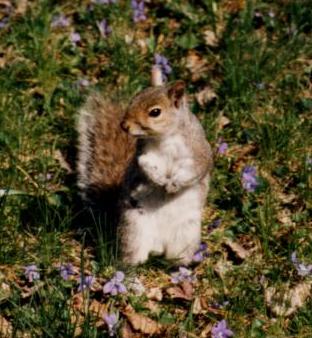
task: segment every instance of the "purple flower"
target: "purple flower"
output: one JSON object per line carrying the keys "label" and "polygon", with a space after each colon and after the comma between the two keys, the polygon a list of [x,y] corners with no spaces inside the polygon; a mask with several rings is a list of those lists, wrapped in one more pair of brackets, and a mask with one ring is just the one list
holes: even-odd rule
{"label": "purple flower", "polygon": [[78,42],[82,41],[81,40],[81,37],[79,33],[75,32],[72,32],[70,35],[70,40],[74,46],[76,46]]}
{"label": "purple flower", "polygon": [[70,276],[75,274],[73,269],[73,265],[71,263],[67,263],[69,264],[61,265],[59,268],[60,273],[61,277],[65,280],[69,280],[68,279]]}
{"label": "purple flower", "polygon": [[172,69],[167,58],[164,56],[156,53],[154,56],[154,62],[155,62],[154,66],[158,66],[161,71],[162,75],[163,81],[166,81],[167,80],[167,76],[172,72]]}
{"label": "purple flower", "polygon": [[193,261],[198,262],[200,262],[204,260],[204,258],[208,256],[207,248],[207,244],[205,243],[201,243],[199,249],[197,250],[193,256]]}
{"label": "purple flower", "polygon": [[78,290],[78,292],[84,291],[86,289],[90,289],[92,286],[95,280],[94,276],[81,276],[79,283]]}
{"label": "purple flower", "polygon": [[103,21],[97,21],[96,23],[98,28],[100,32],[100,35],[104,38],[106,38],[110,33],[111,35],[112,30],[110,26],[108,24],[106,19],[101,20]]}
{"label": "purple flower", "polygon": [[145,0],[138,1],[140,0],[131,0],[131,7],[133,11],[133,21],[136,22],[142,21],[146,20],[146,16],[144,12],[144,6],[145,8],[144,1]]}
{"label": "purple flower", "polygon": [[195,279],[194,275],[193,277],[192,275],[192,271],[184,267],[179,267],[179,272],[172,273],[171,275],[171,279],[172,283],[178,284],[179,283],[185,281],[193,282]]}
{"label": "purple flower", "polygon": [[310,156],[309,155],[306,159],[306,164],[310,170],[311,166],[312,168],[312,157]]}
{"label": "purple flower", "polygon": [[243,170],[241,179],[243,188],[248,192],[254,192],[258,186],[259,184],[258,180],[256,176],[256,168],[252,166],[246,166]]}
{"label": "purple flower", "polygon": [[118,322],[118,318],[116,314],[114,313],[110,313],[112,314],[104,314],[103,318],[107,326],[108,326],[109,336],[114,336],[116,333],[116,327]]}
{"label": "purple flower", "polygon": [[24,268],[24,273],[29,282],[33,282],[34,280],[38,280],[40,279],[40,275],[38,267],[34,264],[23,267]]}
{"label": "purple flower", "polygon": [[114,277],[104,285],[103,289],[103,293],[106,294],[110,294],[114,296],[120,293],[122,294],[127,292],[127,290],[125,286],[122,282],[124,280],[125,276],[123,272],[119,271],[117,271],[114,275]]}
{"label": "purple flower", "polygon": [[8,16],[4,16],[0,21],[0,29],[1,29],[5,28],[8,24],[9,22],[9,18]]}
{"label": "purple flower", "polygon": [[312,274],[312,264],[308,265],[306,265],[301,262],[299,262],[298,258],[297,260],[297,256],[296,252],[293,252],[291,256],[291,260],[295,267],[298,273],[298,275],[303,276],[307,276]]}
{"label": "purple flower", "polygon": [[54,16],[51,23],[51,27],[54,28],[61,28],[68,27],[70,24],[69,19],[62,14],[61,14]]}
{"label": "purple flower", "polygon": [[211,333],[211,337],[214,338],[227,338],[233,336],[234,334],[227,326],[226,320],[223,319],[223,320],[215,324],[212,329]]}
{"label": "purple flower", "polygon": [[211,230],[215,229],[219,227],[222,221],[222,219],[220,218],[216,218],[208,225],[208,229]]}
{"label": "purple flower", "polygon": [[74,84],[74,86],[78,89],[80,89],[84,87],[88,87],[90,85],[90,81],[86,79],[82,79],[84,78],[77,80]]}
{"label": "purple flower", "polygon": [[224,155],[228,149],[228,144],[221,139],[219,139],[217,143],[217,153],[221,155]]}

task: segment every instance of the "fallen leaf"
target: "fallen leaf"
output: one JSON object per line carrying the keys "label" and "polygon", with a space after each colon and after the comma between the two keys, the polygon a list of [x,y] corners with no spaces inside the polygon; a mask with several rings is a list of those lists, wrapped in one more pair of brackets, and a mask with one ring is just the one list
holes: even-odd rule
{"label": "fallen leaf", "polygon": [[31,296],[35,293],[41,288],[45,285],[44,284],[41,280],[40,282],[37,282],[34,286],[30,287],[25,286],[22,291],[21,296],[23,299],[27,298]]}
{"label": "fallen leaf", "polygon": [[0,282],[0,301],[2,301],[10,297],[11,295],[11,290],[10,285],[4,282]]}
{"label": "fallen leaf", "polygon": [[0,314],[0,336],[4,338],[7,338],[12,337],[13,332],[13,328],[11,323],[3,317]]}
{"label": "fallen leaf", "polygon": [[67,161],[63,155],[60,150],[56,150],[54,154],[54,158],[59,162],[61,168],[65,170],[69,174],[71,174],[73,171],[70,165]]}
{"label": "fallen leaf", "polygon": [[208,66],[207,62],[199,53],[192,51],[190,51],[187,56],[186,59],[186,67],[191,73],[191,77],[192,81],[196,81],[201,78],[202,75],[208,70]]}
{"label": "fallen leaf", "polygon": [[121,337],[124,338],[139,338],[142,336],[139,334],[134,332],[132,328],[131,327],[128,322],[125,322],[122,327],[121,330]]}
{"label": "fallen leaf", "polygon": [[28,4],[28,0],[17,0],[16,4],[16,8],[15,12],[16,14],[21,16],[25,14],[27,10]]}
{"label": "fallen leaf", "polygon": [[193,296],[193,286],[191,282],[185,281],[179,285],[172,287],[171,287],[166,290],[169,295],[172,299],[177,299],[192,300]]}
{"label": "fallen leaf", "polygon": [[161,328],[161,324],[160,324],[146,316],[145,315],[134,312],[124,312],[125,315],[129,321],[134,330],[139,331],[144,334],[148,334],[153,335],[159,333]]}
{"label": "fallen leaf", "polygon": [[203,308],[202,301],[201,302],[201,297],[196,297],[194,300],[194,302],[192,308],[192,313],[195,314],[202,314],[207,312],[207,310]]}
{"label": "fallen leaf", "polygon": [[152,313],[159,314],[160,312],[160,308],[157,302],[152,300],[148,300],[148,301],[144,303],[144,307],[145,307],[151,311]]}
{"label": "fallen leaf", "polygon": [[220,114],[217,120],[217,132],[219,132],[225,127],[231,123],[229,122],[231,122],[229,118],[228,118],[222,114]]}
{"label": "fallen leaf", "polygon": [[140,296],[145,293],[145,288],[143,284],[142,283],[139,278],[135,277],[135,278],[130,279],[128,283],[128,289],[132,291],[135,295]]}
{"label": "fallen leaf", "polygon": [[275,315],[280,316],[286,317],[291,315],[304,305],[306,300],[311,294],[311,289],[312,281],[310,280],[298,284],[294,287],[290,288],[288,283],[280,286],[278,288],[274,287],[270,287],[265,290],[265,301],[267,305]]}
{"label": "fallen leaf", "polygon": [[230,248],[239,258],[243,260],[247,258],[249,256],[249,252],[242,247],[241,245],[236,242],[235,242],[230,239],[226,239],[225,243],[224,244]]}
{"label": "fallen leaf", "polygon": [[216,32],[214,32],[210,30],[205,30],[203,33],[205,42],[208,46],[215,47],[217,46],[219,42],[217,37],[215,33]]}
{"label": "fallen leaf", "polygon": [[211,332],[213,326],[212,324],[208,324],[200,334],[199,338],[200,337],[201,338],[205,338],[210,336],[210,332]]}
{"label": "fallen leaf", "polygon": [[222,280],[224,280],[225,277],[227,272],[232,270],[233,266],[231,262],[224,259],[220,259],[215,265],[214,268],[215,271]]}
{"label": "fallen leaf", "polygon": [[153,288],[149,289],[149,290],[146,295],[148,299],[159,301],[161,301],[163,297],[162,290],[160,288],[157,287]]}
{"label": "fallen leaf", "polygon": [[200,106],[202,107],[216,98],[217,98],[217,96],[213,89],[209,86],[206,86],[199,92],[195,94],[196,99]]}
{"label": "fallen leaf", "polygon": [[280,223],[284,225],[295,225],[295,224],[291,219],[292,212],[288,209],[282,209],[277,212],[277,218]]}
{"label": "fallen leaf", "polygon": [[108,313],[108,308],[107,304],[103,304],[98,301],[94,299],[93,299],[89,307],[89,310],[93,315],[95,317],[98,319],[96,323],[96,327],[102,326],[103,325],[103,321],[104,315]]}

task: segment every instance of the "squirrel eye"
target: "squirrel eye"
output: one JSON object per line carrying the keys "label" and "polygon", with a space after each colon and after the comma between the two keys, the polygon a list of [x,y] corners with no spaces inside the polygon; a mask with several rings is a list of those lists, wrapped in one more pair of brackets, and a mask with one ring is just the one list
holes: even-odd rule
{"label": "squirrel eye", "polygon": [[161,113],[161,109],[157,108],[152,109],[149,113],[149,116],[152,117],[158,117]]}

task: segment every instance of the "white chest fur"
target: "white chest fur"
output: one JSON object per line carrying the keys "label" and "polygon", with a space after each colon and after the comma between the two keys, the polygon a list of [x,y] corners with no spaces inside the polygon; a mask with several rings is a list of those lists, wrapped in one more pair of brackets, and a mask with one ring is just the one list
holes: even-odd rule
{"label": "white chest fur", "polygon": [[127,256],[125,260],[133,264],[144,262],[148,257],[149,253],[153,252],[164,254],[167,258],[180,259],[182,263],[189,264],[194,253],[198,247],[200,240],[200,233],[202,198],[199,181],[188,186],[188,181],[192,181],[194,174],[194,163],[189,149],[180,135],[175,135],[160,142],[147,144],[138,160],[140,166],[150,180],[152,186],[161,187],[140,202],[140,208],[127,210],[125,214],[125,219],[127,227]]}

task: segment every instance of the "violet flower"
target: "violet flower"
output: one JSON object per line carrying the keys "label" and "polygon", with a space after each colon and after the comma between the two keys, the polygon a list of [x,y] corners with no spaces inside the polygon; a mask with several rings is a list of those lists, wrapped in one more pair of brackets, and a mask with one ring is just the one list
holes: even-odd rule
{"label": "violet flower", "polygon": [[131,7],[133,11],[133,21],[136,22],[142,21],[146,20],[146,16],[144,11],[145,7],[144,0],[131,0]]}
{"label": "violet flower", "polygon": [[108,35],[111,34],[112,30],[108,23],[106,19],[102,19],[104,20],[98,21],[96,23],[98,28],[100,32],[101,37],[103,38],[107,38]]}
{"label": "violet flower", "polygon": [[243,188],[248,192],[254,192],[258,186],[259,184],[258,180],[256,176],[256,168],[252,166],[246,166],[243,170],[241,180]]}
{"label": "violet flower", "polygon": [[224,319],[219,322],[215,324],[212,328],[211,335],[212,338],[227,338],[232,336],[235,334],[227,327],[227,323]]}
{"label": "violet flower", "polygon": [[308,265],[303,264],[303,263],[298,260],[296,252],[293,252],[291,256],[291,260],[295,267],[298,273],[298,275],[305,277],[305,276],[312,275],[312,264]]}
{"label": "violet flower", "polygon": [[215,218],[208,226],[208,230],[212,231],[212,230],[217,228],[221,225],[222,221],[222,219],[220,218]]}
{"label": "violet flower", "polygon": [[80,279],[78,288],[78,292],[84,291],[86,289],[90,289],[92,286],[95,280],[94,276],[81,276]]}
{"label": "violet flower", "polygon": [[70,40],[74,46],[76,46],[78,42],[82,41],[81,40],[81,37],[79,33],[75,32],[72,32],[70,35]]}
{"label": "violet flower", "polygon": [[119,271],[117,271],[114,275],[112,279],[105,284],[103,288],[103,293],[106,294],[110,294],[114,296],[120,293],[123,294],[127,292],[127,288],[125,286],[122,282],[124,280],[125,276],[123,272]]}
{"label": "violet flower", "polygon": [[85,88],[89,86],[90,86],[90,81],[86,79],[82,79],[84,78],[78,80],[74,83],[74,87],[77,89],[80,89]]}
{"label": "violet flower", "polygon": [[193,261],[196,262],[200,262],[204,260],[204,258],[208,256],[207,248],[207,244],[205,243],[201,243],[198,250],[197,250],[193,256]]}
{"label": "violet flower", "polygon": [[158,66],[161,71],[163,80],[164,82],[167,80],[167,76],[172,72],[172,69],[167,58],[164,56],[156,53],[154,56],[154,62],[155,62],[154,66]]}
{"label": "violet flower", "polygon": [[108,328],[109,336],[114,336],[116,333],[116,327],[118,322],[118,318],[116,314],[114,313],[110,313],[112,314],[104,314],[103,318]]}
{"label": "violet flower", "polygon": [[179,267],[179,272],[172,273],[171,276],[171,282],[175,284],[186,281],[191,282],[192,282],[196,279],[194,278],[196,277],[192,276],[192,271],[184,267]]}
{"label": "violet flower", "polygon": [[68,280],[70,276],[75,274],[73,269],[73,265],[70,263],[66,264],[63,265],[63,263],[59,268],[60,273],[61,277],[65,280]]}
{"label": "violet flower", "polygon": [[9,18],[8,16],[4,16],[0,21],[0,29],[1,29],[5,28],[8,24],[9,22]]}
{"label": "violet flower", "polygon": [[25,276],[28,280],[30,282],[34,282],[32,281],[38,280],[40,279],[40,275],[38,267],[34,264],[29,265],[24,267],[24,272]]}
{"label": "violet flower", "polygon": [[227,152],[228,148],[228,144],[221,139],[219,139],[217,143],[217,152],[218,154],[223,155]]}
{"label": "violet flower", "polygon": [[65,15],[61,14],[54,16],[51,23],[51,27],[54,28],[61,28],[68,27],[70,24],[69,20]]}

